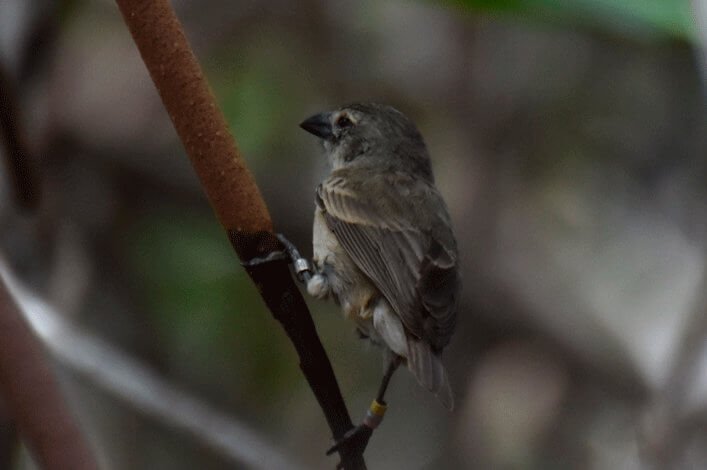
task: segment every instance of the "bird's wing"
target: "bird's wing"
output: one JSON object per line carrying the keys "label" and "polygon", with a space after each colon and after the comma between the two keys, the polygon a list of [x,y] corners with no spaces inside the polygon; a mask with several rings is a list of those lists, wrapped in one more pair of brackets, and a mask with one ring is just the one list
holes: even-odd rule
{"label": "bird's wing", "polygon": [[458,278],[456,244],[453,237],[446,208],[438,192],[432,185],[399,174],[394,178],[374,177],[364,181],[353,181],[333,175],[317,188],[317,203],[322,210],[327,224],[343,248],[362,272],[366,274],[389,302],[409,332],[417,338],[426,340],[434,349],[440,350],[447,345],[455,325]]}

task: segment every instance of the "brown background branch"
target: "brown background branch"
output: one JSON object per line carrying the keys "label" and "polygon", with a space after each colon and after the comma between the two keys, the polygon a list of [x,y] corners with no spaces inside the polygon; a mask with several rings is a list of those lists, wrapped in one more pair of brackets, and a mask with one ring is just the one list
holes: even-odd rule
{"label": "brown background branch", "polygon": [[[170,5],[166,0],[116,0],[129,29],[212,206],[241,260],[247,261],[282,248],[274,233],[269,213],[252,176],[240,156],[233,138],[184,34],[183,30]],[[290,274],[288,264],[283,260],[246,269],[269,308],[282,325],[295,347],[300,358],[300,366],[322,409],[335,439],[340,439],[353,426],[331,366],[306,305]],[[344,446],[340,452],[342,464],[347,468],[364,468],[363,449]]]}
{"label": "brown background branch", "polygon": [[41,468],[48,469],[65,469],[88,470],[98,468],[88,445],[84,439],[79,428],[64,401],[58,385],[48,364],[44,350],[19,311],[3,279],[0,276],[0,391],[8,412]]}
{"label": "brown background branch", "polygon": [[[24,285],[12,272],[4,259],[0,255],[0,278],[4,278],[18,308],[47,350],[63,368],[93,387],[104,392],[161,425],[182,432],[199,445],[210,449],[229,461],[232,467],[238,468],[298,470],[305,468],[298,459],[276,447],[256,430],[196,397],[175,383],[171,383],[146,364],[68,320],[66,312],[61,311]],[[12,469],[12,448],[5,449],[0,440],[0,469]],[[0,418],[5,411],[0,399]],[[0,436],[4,428],[0,424]]]}

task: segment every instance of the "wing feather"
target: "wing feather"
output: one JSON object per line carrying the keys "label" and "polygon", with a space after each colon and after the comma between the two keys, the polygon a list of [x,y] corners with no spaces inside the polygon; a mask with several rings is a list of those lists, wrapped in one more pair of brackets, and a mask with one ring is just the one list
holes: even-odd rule
{"label": "wing feather", "polygon": [[317,200],[324,213],[326,223],[342,246],[362,272],[368,276],[391,305],[408,332],[418,339],[424,339],[436,350],[440,350],[448,343],[455,325],[458,279],[456,244],[450,228],[446,207],[436,189],[428,184],[400,175],[387,179],[381,176],[364,181],[349,179],[335,175],[322,183],[317,190]]}

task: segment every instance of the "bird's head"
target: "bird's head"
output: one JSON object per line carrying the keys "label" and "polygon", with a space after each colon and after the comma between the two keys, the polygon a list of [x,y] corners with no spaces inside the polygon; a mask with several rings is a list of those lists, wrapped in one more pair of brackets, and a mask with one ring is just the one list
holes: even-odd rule
{"label": "bird's head", "polygon": [[300,127],[321,139],[326,150],[333,169],[356,166],[365,167],[373,167],[381,171],[396,170],[414,172],[423,177],[431,179],[432,175],[429,158],[423,138],[412,121],[402,113],[391,106],[372,103],[348,105],[333,111],[319,113],[310,117],[301,123]]}

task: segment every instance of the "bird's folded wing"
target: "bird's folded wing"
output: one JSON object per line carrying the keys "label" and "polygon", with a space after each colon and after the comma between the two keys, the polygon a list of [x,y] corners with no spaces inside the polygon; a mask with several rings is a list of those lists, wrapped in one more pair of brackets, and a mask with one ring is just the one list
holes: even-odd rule
{"label": "bird's folded wing", "polygon": [[367,275],[388,301],[401,319],[408,332],[417,338],[426,340],[434,349],[442,349],[449,341],[455,324],[457,287],[457,261],[456,248],[449,224],[445,206],[436,190],[426,183],[401,180],[392,181],[376,180],[352,184],[341,178],[332,177],[321,184],[317,190],[317,203],[323,211],[326,222],[344,249],[363,273]]}

